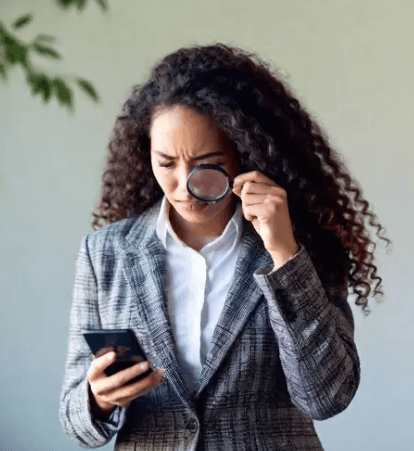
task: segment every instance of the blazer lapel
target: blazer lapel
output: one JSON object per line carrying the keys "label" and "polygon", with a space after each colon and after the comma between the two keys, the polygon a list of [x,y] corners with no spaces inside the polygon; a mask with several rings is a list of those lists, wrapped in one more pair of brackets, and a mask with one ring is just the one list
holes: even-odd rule
{"label": "blazer lapel", "polygon": [[191,396],[181,373],[180,365],[176,357],[176,349],[167,307],[167,301],[164,289],[165,271],[165,250],[156,233],[156,222],[159,211],[159,202],[142,214],[140,221],[136,221],[126,236],[121,253],[123,264],[124,273],[133,295],[131,322],[147,357],[156,367],[165,369],[167,378],[173,385],[178,395],[184,403],[190,402]]}
{"label": "blazer lapel", "polygon": [[254,279],[253,273],[257,270],[267,266],[273,266],[273,261],[270,255],[266,250],[260,237],[249,222],[243,216],[243,232],[240,253],[236,265],[234,277],[222,311],[212,336],[212,345],[205,359],[200,379],[195,391],[194,397],[197,398],[201,392],[207,385],[229,351],[234,341],[244,327],[250,315],[263,295],[263,292]]}
{"label": "blazer lapel", "polygon": [[123,263],[124,273],[136,301],[132,303],[132,324],[149,359],[158,367],[165,369],[167,378],[173,385],[178,395],[184,403],[191,404],[192,400],[198,397],[222,362],[236,338],[245,325],[250,315],[263,293],[253,277],[255,271],[266,266],[272,266],[272,258],[263,246],[262,240],[251,224],[243,216],[243,230],[241,248],[231,286],[218,322],[213,333],[212,346],[206,357],[199,382],[192,397],[182,376],[180,365],[176,357],[176,349],[167,307],[167,301],[164,288],[166,252],[156,233],[156,226],[161,200],[142,214],[141,218],[135,222],[126,236],[122,247],[121,256]]}

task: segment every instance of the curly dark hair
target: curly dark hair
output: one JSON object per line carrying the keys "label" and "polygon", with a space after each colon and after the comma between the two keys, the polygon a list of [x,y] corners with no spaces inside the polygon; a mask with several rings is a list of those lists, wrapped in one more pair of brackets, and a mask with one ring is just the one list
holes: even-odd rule
{"label": "curly dark hair", "polygon": [[[255,54],[223,43],[215,43],[210,45],[182,48],[166,56],[154,65],[146,82],[134,85],[116,121],[108,146],[107,166],[102,178],[101,202],[97,207],[99,214],[91,213],[94,217],[92,224],[93,230],[128,217],[138,215],[158,201],[164,194],[153,175],[150,154],[151,149],[149,132],[154,114],[159,108],[181,105],[213,119],[233,144],[241,165],[241,173],[258,170],[284,188],[287,192],[289,209],[296,241],[304,244],[322,282],[352,286],[358,295],[355,304],[361,306],[365,316],[370,313],[367,298],[371,290],[369,279],[377,279],[374,296],[385,294],[379,287],[383,279],[376,275],[377,267],[372,263],[375,246],[365,226],[363,216],[369,216],[369,225],[377,227],[377,236],[387,242],[387,246],[391,241],[379,235],[381,225],[374,221],[377,216],[368,211],[369,204],[361,195],[362,188],[350,175],[341,155],[329,146],[326,134],[299,102],[280,74]],[[355,193],[355,199],[351,200],[351,193]]]}

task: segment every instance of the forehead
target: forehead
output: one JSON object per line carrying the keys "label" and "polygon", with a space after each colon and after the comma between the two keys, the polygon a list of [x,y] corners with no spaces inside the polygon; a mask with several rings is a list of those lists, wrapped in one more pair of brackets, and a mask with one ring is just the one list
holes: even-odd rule
{"label": "forehead", "polygon": [[220,132],[213,118],[201,114],[189,108],[178,105],[179,106],[165,107],[156,109],[152,116],[150,131],[151,136],[157,135],[166,130],[180,130],[189,132],[195,130],[198,132]]}
{"label": "forehead", "polygon": [[210,150],[221,150],[227,154],[229,150],[230,144],[224,133],[216,124],[213,118],[207,117],[196,112],[188,108],[180,106],[175,106],[156,111],[152,118],[150,131],[151,145],[151,150],[156,150],[172,154],[184,152],[194,155],[204,151],[207,147]]}

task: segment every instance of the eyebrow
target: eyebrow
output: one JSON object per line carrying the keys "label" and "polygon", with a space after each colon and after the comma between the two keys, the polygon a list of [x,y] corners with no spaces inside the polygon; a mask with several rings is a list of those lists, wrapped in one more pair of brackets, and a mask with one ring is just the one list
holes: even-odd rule
{"label": "eyebrow", "polygon": [[[215,151],[217,152],[208,153],[191,159],[191,161],[197,161],[209,158],[216,156],[225,156],[224,152],[220,151]],[[165,154],[159,151],[153,150],[154,153],[159,155],[169,160],[174,160],[177,158],[166,154]]]}

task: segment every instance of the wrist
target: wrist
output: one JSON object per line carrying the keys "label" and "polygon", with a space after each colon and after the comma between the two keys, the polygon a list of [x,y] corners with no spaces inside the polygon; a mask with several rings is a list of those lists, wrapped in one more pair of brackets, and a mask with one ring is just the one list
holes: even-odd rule
{"label": "wrist", "polygon": [[299,251],[300,247],[296,243],[296,247],[290,250],[286,250],[270,251],[269,252],[272,258],[274,266],[274,269],[277,269],[284,265],[287,261],[293,258]]}
{"label": "wrist", "polygon": [[93,393],[89,384],[89,402],[91,410],[93,416],[99,420],[103,421],[107,420],[113,411],[115,410],[116,406],[102,401],[97,399]]}
{"label": "wrist", "polygon": [[106,421],[110,416],[115,409],[116,407],[115,405],[111,405],[106,403],[99,403],[98,401],[94,400],[91,405],[91,409],[93,416],[99,420],[104,421]]}

